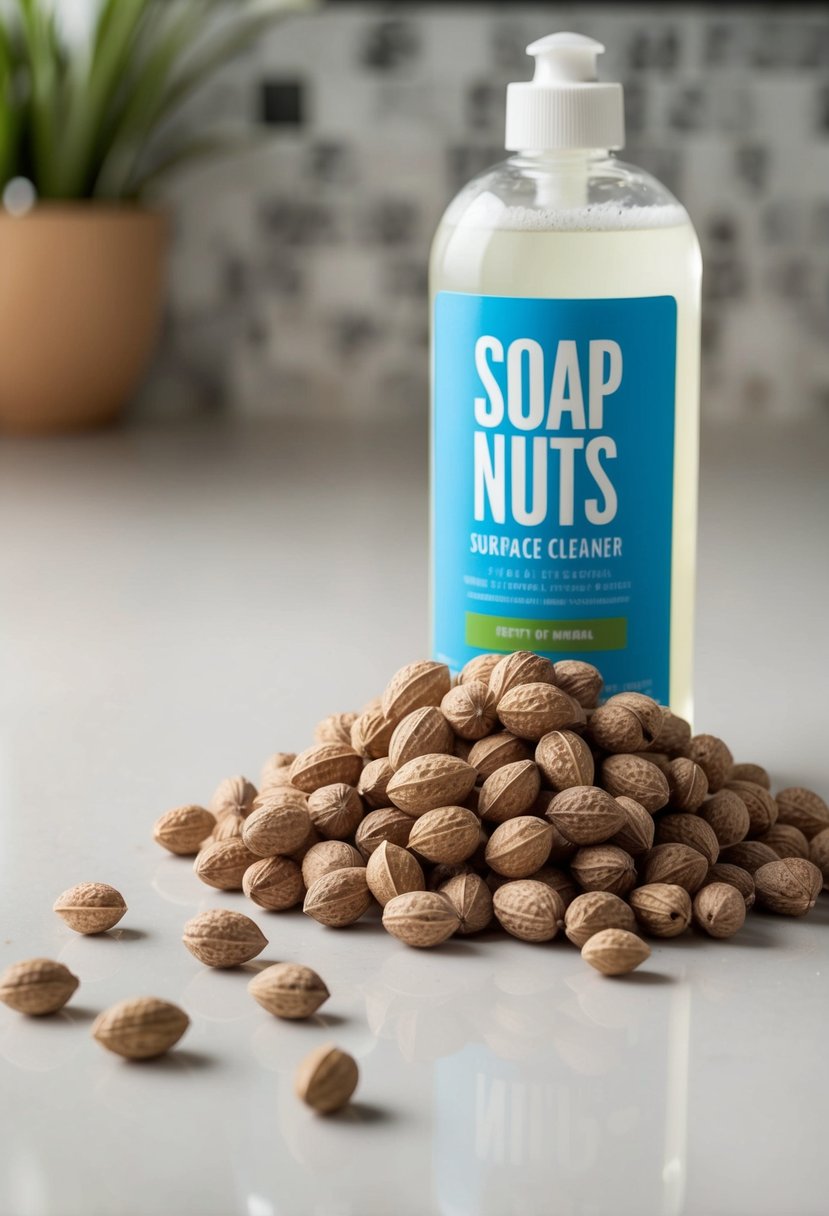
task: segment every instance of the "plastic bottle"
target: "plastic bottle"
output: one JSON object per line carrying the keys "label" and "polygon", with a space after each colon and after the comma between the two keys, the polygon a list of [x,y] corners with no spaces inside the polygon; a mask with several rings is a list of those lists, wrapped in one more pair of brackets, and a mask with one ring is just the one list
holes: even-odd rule
{"label": "plastic bottle", "polygon": [[596,81],[596,59],[602,44],[576,34],[560,32],[527,47],[536,62],[534,79],[507,88],[506,146],[514,155],[468,184],[448,207],[434,239],[430,266],[432,325],[432,578],[434,655],[456,670],[477,653],[520,649],[594,662],[606,677],[605,695],[624,690],[645,691],[687,718],[691,714],[698,446],[699,346],[701,259],[696,235],[685,210],[660,182],[612,155],[624,142],[622,87]]}

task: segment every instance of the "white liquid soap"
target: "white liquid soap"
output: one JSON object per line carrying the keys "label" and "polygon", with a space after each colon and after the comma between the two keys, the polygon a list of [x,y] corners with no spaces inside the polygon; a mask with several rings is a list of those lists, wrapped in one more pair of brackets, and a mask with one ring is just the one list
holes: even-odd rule
{"label": "white liquid soap", "polygon": [[469,184],[449,206],[434,239],[430,272],[432,303],[432,575],[434,655],[455,670],[481,652],[532,649],[553,659],[580,658],[596,664],[606,677],[606,696],[625,689],[646,692],[688,718],[692,709],[692,647],[696,533],[701,258],[694,229],[683,207],[652,176],[618,161],[610,152],[623,144],[622,86],[596,81],[598,43],[575,34],[555,34],[527,48],[537,61],[534,81],[508,86],[506,146],[516,154]]}

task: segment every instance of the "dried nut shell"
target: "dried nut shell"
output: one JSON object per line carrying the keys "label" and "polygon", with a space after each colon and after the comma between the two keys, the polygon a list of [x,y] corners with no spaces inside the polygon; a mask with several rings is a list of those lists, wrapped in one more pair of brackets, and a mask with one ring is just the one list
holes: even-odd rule
{"label": "dried nut shell", "polygon": [[199,879],[207,885],[220,890],[241,890],[245,871],[259,858],[245,844],[241,837],[232,839],[215,841],[201,850],[194,863],[194,871]]}
{"label": "dried nut shell", "polygon": [[359,715],[354,712],[342,712],[329,715],[318,723],[314,730],[314,739],[316,743],[338,743],[352,746],[351,737],[351,729]]}
{"label": "dried nut shell", "polygon": [[222,780],[215,790],[210,802],[209,809],[217,818],[223,814],[235,814],[244,818],[250,813],[257,795],[256,787],[243,776],[239,775]]}
{"label": "dried nut shell", "polygon": [[114,927],[122,918],[127,910],[127,906],[121,894],[112,886],[102,883],[87,882],[79,884],[63,892],[55,902],[53,909],[71,929],[83,935],[92,935],[104,932]]}
{"label": "dried nut shell", "polygon": [[594,665],[580,660],[562,660],[554,663],[557,685],[586,709],[591,709],[596,706],[604,684],[602,675]]}
{"label": "dried nut shell", "polygon": [[407,846],[431,862],[453,864],[467,860],[477,850],[480,833],[480,821],[473,812],[459,806],[444,806],[425,813],[414,821]]}
{"label": "dried nut shell", "polygon": [[185,924],[182,941],[192,955],[208,967],[225,968],[239,966],[260,954],[267,944],[267,940],[257,924],[244,914],[228,909],[214,909],[200,913]]}
{"label": "dried nut shell", "polygon": [[451,685],[450,671],[446,665],[431,661],[422,660],[402,667],[390,680],[382,696],[382,709],[386,718],[396,725],[403,718],[414,710],[426,706],[439,706]]}
{"label": "dried nut shell", "polygon": [[809,859],[809,842],[800,830],[791,825],[776,823],[759,838],[761,842],[766,844],[774,850],[780,858],[797,857]]}
{"label": "dried nut shell", "polygon": [[551,731],[539,740],[535,753],[535,761],[550,788],[557,792],[576,786],[592,786],[594,779],[595,766],[593,755],[584,739],[570,730]]}
{"label": "dried nut shell", "polygon": [[530,651],[517,651],[502,657],[493,669],[489,679],[489,687],[497,706],[506,694],[517,687],[530,684],[542,684],[557,685],[558,681],[553,662]]}
{"label": "dried nut shell", "polygon": [[577,896],[567,907],[564,920],[565,932],[569,940],[580,948],[596,933],[607,928],[623,929],[634,933],[637,927],[636,919],[630,906],[617,895],[606,891],[590,891]]}
{"label": "dried nut shell", "polygon": [[352,786],[341,783],[335,783],[315,790],[308,798],[308,810],[312,824],[323,838],[331,839],[346,840],[352,837],[364,815],[364,807],[358,791]]}
{"label": "dried nut shell", "polygon": [[455,739],[452,728],[438,706],[424,706],[405,716],[395,727],[390,740],[388,758],[391,771],[395,771],[411,760],[424,755],[435,754],[453,754]]}
{"label": "dried nut shell", "polygon": [[625,813],[625,820],[621,829],[612,836],[608,842],[621,848],[633,856],[637,856],[649,850],[654,844],[655,826],[653,816],[639,803],[631,798],[620,796],[616,800]]}
{"label": "dried nut shell", "polygon": [[248,984],[248,991],[262,1008],[277,1017],[293,1020],[300,1020],[312,1016],[329,997],[329,991],[319,975],[307,966],[286,962],[282,962],[267,967],[258,973]]}
{"label": "dried nut shell", "polygon": [[704,770],[689,758],[679,757],[669,762],[665,775],[668,781],[670,793],[669,800],[671,806],[678,811],[695,813],[708,795],[708,782]]}
{"label": "dried nut shell", "polygon": [[772,789],[770,775],[764,767],[755,763],[735,763],[732,768],[729,779],[730,781],[743,780],[758,784],[768,790]]}
{"label": "dried nut shell", "polygon": [[809,860],[818,867],[823,876],[824,888],[829,888],[829,829],[825,829],[813,836],[809,844]]}
{"label": "dried nut shell", "polygon": [[0,1001],[15,1011],[32,1016],[40,1016],[55,1013],[65,1006],[79,986],[79,979],[61,963],[42,958],[34,958],[10,965],[0,976]]}
{"label": "dried nut shell", "polygon": [[278,752],[271,755],[262,766],[260,784],[263,789],[273,783],[289,782],[289,773],[290,767],[296,757],[296,753]]}
{"label": "dried nut shell", "polygon": [[653,750],[667,754],[670,759],[689,755],[692,733],[690,724],[684,719],[674,714],[666,707],[662,707],[663,718],[662,723],[656,738],[650,746]]}
{"label": "dried nut shell", "polygon": [[544,815],[565,838],[577,844],[596,844],[607,840],[621,830],[627,819],[625,810],[613,796],[597,786],[579,786],[562,791],[553,797]]}
{"label": "dried nut shell", "polygon": [[258,857],[270,857],[276,854],[289,855],[302,845],[312,827],[307,798],[301,792],[278,789],[258,797],[255,809],[242,823],[242,841],[249,851]]}
{"label": "dried nut shell", "polygon": [[350,744],[359,755],[365,759],[378,759],[388,755],[390,742],[395,725],[383,716],[382,710],[378,708],[365,711],[357,717],[351,727]]}
{"label": "dried nut shell", "polygon": [[497,720],[495,699],[486,684],[480,681],[470,681],[452,688],[441,701],[441,711],[455,733],[463,740],[476,741],[492,732]]}
{"label": "dried nut shell", "polygon": [[708,823],[713,829],[721,848],[726,848],[743,840],[750,829],[750,817],[745,802],[731,790],[723,789],[705,800],[699,810],[699,818]]}
{"label": "dried nut shell", "polygon": [[591,713],[589,724],[589,735],[598,747],[612,754],[630,754],[640,752],[647,745],[640,718],[628,707],[609,701]]}
{"label": "dried nut shell", "polygon": [[425,889],[425,877],[421,866],[413,855],[405,849],[384,840],[369,857],[366,867],[366,879],[371,893],[381,906],[385,906],[390,900],[398,895],[412,891],[421,891]]}
{"label": "dried nut shell", "polygon": [[795,826],[810,840],[819,832],[829,827],[829,807],[819,795],[812,791],[803,787],[790,787],[780,791],[776,796],[778,811],[778,822]]}
{"label": "dried nut shell", "polygon": [[663,815],[655,826],[655,844],[680,843],[689,845],[705,856],[710,866],[718,860],[720,846],[713,828],[706,822],[696,815],[683,812],[677,812]]}
{"label": "dried nut shell", "polygon": [[695,893],[703,883],[708,871],[709,863],[706,857],[691,846],[680,843],[667,843],[657,845],[645,855],[642,872],[645,884],[662,883],[677,885],[682,887],[691,894]]}
{"label": "dried nut shell", "polygon": [[499,768],[506,765],[530,759],[531,754],[527,744],[508,731],[501,731],[476,742],[470,749],[467,759],[480,777],[485,779]]}
{"label": "dried nut shell", "polygon": [[286,857],[276,856],[255,861],[245,872],[243,879],[243,893],[254,903],[264,909],[272,911],[283,911],[295,906],[302,901],[305,891],[300,865],[295,861]]}
{"label": "dried nut shell", "polygon": [[645,931],[653,936],[664,938],[676,937],[686,931],[692,920],[692,904],[690,895],[684,887],[669,883],[655,882],[638,887],[630,893],[629,901],[638,922]]}
{"label": "dried nut shell", "polygon": [[292,764],[290,771],[291,783],[297,788],[310,794],[320,787],[340,782],[356,787],[362,771],[362,759],[352,747],[339,743],[325,743],[313,746],[300,753]]}
{"label": "dried nut shell", "polygon": [[622,706],[634,714],[639,720],[646,745],[653,744],[664,728],[664,707],[652,698],[642,693],[626,691],[610,697],[607,703],[613,706]]}
{"label": "dried nut shell", "polygon": [[800,857],[774,860],[758,868],[754,875],[757,900],[759,904],[771,911],[781,915],[800,916],[808,912],[814,905],[823,885],[822,872],[811,862]]}
{"label": "dried nut shell", "polygon": [[584,891],[605,891],[621,896],[627,894],[636,883],[636,871],[632,857],[623,850],[608,843],[581,847],[570,863],[571,872]]}
{"label": "dried nut shell", "polygon": [[224,841],[234,839],[241,839],[243,826],[245,822],[244,817],[233,812],[223,812],[218,815],[214,829],[209,836],[204,839],[201,845],[202,849],[217,841]]}
{"label": "dried nut shell", "polygon": [[310,888],[318,878],[335,870],[354,867],[363,868],[366,861],[358,850],[346,841],[323,841],[313,844],[303,858],[301,864],[302,879],[306,888]]}
{"label": "dried nut shell", "polygon": [[758,841],[745,840],[721,850],[719,861],[742,868],[752,875],[762,866],[770,862],[779,860],[778,856],[772,848]]}
{"label": "dried nut shell", "polygon": [[578,703],[551,683],[527,683],[514,687],[503,695],[498,703],[498,716],[506,729],[520,738],[538,742],[548,732],[579,725],[585,721],[585,712]]}
{"label": "dried nut shell", "polygon": [[153,831],[153,837],[156,842],[173,854],[184,856],[197,854],[204,840],[209,836],[216,826],[215,816],[205,808],[194,804],[188,804],[169,810],[156,821]]}
{"label": "dried nut shell", "polygon": [[354,839],[355,845],[364,858],[368,858],[382,841],[386,840],[402,847],[406,847],[414,820],[411,816],[395,807],[377,809],[365,816],[358,828]]}
{"label": "dried nut shell", "polygon": [[353,924],[363,916],[371,904],[371,894],[368,887],[365,868],[350,867],[323,875],[311,886],[306,895],[303,907],[304,914],[329,927],[339,928]]}
{"label": "dried nut shell", "polygon": [[388,902],[383,911],[383,925],[391,935],[411,946],[418,947],[431,947],[443,943],[458,930],[460,923],[458,915],[450,901],[440,893],[414,891],[397,896]]}
{"label": "dried nut shell", "polygon": [[359,1079],[359,1069],[353,1057],[331,1044],[325,1044],[315,1050],[302,1061],[295,1076],[295,1092],[299,1098],[318,1113],[323,1114],[333,1113],[345,1107],[356,1090]]}
{"label": "dried nut shell", "polygon": [[725,743],[715,735],[701,734],[692,737],[689,748],[689,757],[701,766],[708,780],[709,793],[715,793],[724,787],[730,776],[733,765],[733,756]]}
{"label": "dried nut shell", "polygon": [[155,1058],[165,1053],[179,1041],[189,1026],[189,1019],[185,1012],[174,1004],[155,998],[138,998],[120,1002],[99,1015],[91,1029],[92,1036],[106,1049],[123,1057],[134,1060]]}
{"label": "dried nut shell", "polygon": [[739,891],[732,885],[716,882],[702,887],[694,897],[693,910],[695,923],[710,936],[719,939],[729,938],[739,931],[745,922],[746,912],[745,902]]}
{"label": "dried nut shell", "polygon": [[528,878],[548,860],[552,841],[552,829],[550,824],[533,816],[520,816],[498,825],[493,832],[486,846],[485,856],[486,862],[496,873],[508,878]]}
{"label": "dried nut shell", "polygon": [[441,754],[428,754],[410,761],[395,772],[388,784],[387,791],[392,803],[400,809],[414,816],[419,815],[442,806],[459,804],[469,795],[475,783],[476,773],[473,767],[457,757]]}
{"label": "dried nut shell", "polygon": [[709,869],[704,886],[712,882],[723,882],[736,888],[740,892],[748,911],[755,903],[755,886],[753,877],[749,872],[736,865],[719,862]]}
{"label": "dried nut shell", "polygon": [[608,928],[591,936],[582,948],[582,958],[603,975],[615,976],[631,972],[643,963],[650,955],[650,949],[642,939],[630,931]]}
{"label": "dried nut shell", "polygon": [[484,781],[480,791],[477,810],[481,818],[489,822],[500,823],[528,812],[533,805],[540,789],[540,773],[534,761],[524,760],[500,767]]}
{"label": "dried nut shell", "polygon": [[745,781],[729,781],[724,788],[737,794],[745,804],[749,814],[750,824],[748,838],[756,838],[763,835],[778,821],[778,805],[770,793],[760,785]]}
{"label": "dried nut shell", "polygon": [[569,872],[549,864],[545,864],[530,876],[533,880],[545,883],[557,892],[561,899],[565,909],[581,894],[580,889]]}
{"label": "dried nut shell", "polygon": [[644,758],[628,754],[616,754],[608,757],[602,762],[600,773],[600,783],[613,797],[624,796],[631,797],[649,811],[655,812],[668,804],[670,792],[668,780],[656,765]]}
{"label": "dried nut shell", "polygon": [[459,919],[458,933],[465,936],[485,930],[493,919],[493,902],[492,895],[484,879],[476,873],[470,872],[455,875],[439,886],[438,890],[451,904]]}
{"label": "dried nut shell", "polygon": [[491,653],[476,655],[464,665],[457,678],[457,683],[462,684],[474,680],[478,680],[488,683],[493,670],[501,659],[502,655]]}
{"label": "dried nut shell", "polygon": [[528,942],[545,942],[555,937],[564,917],[564,904],[557,892],[547,884],[531,879],[507,881],[495,891],[493,898],[493,907],[495,916],[504,929],[512,936]]}
{"label": "dried nut shell", "polygon": [[393,768],[388,757],[384,757],[367,763],[363,769],[357,785],[357,791],[365,804],[372,809],[378,809],[389,806],[387,791],[388,782],[393,774]]}

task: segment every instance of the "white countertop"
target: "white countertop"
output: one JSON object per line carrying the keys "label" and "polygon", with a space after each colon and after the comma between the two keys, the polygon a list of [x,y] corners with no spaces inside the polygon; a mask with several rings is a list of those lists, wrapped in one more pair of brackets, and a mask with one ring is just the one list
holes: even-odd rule
{"label": "white countertop", "polygon": [[[566,941],[535,947],[507,939],[456,941],[433,953],[410,951],[371,922],[337,933],[293,915],[254,914],[271,942],[261,958],[305,961],[321,973],[333,995],[311,1024],[279,1023],[251,1001],[245,973],[207,971],[180,945],[181,926],[196,911],[218,905],[256,911],[241,897],[213,893],[150,840],[151,823],[168,806],[207,799],[220,777],[242,771],[255,778],[268,753],[305,747],[318,717],[365,702],[397,666],[426,652],[425,440],[410,432],[214,426],[138,430],[42,443],[0,441],[0,900],[0,966],[35,954],[58,958],[83,979],[80,991],[61,1016],[29,1021],[0,1006],[0,1216],[758,1216],[817,1216],[829,1207],[826,1100],[829,1089],[829,897],[805,923],[753,914],[739,938],[721,944],[693,937],[655,947],[648,968],[625,980],[609,982],[587,968]],[[829,788],[825,707],[829,427],[729,428],[707,433],[703,466],[697,678],[697,726],[726,736],[739,759],[765,762],[778,780]],[[193,1023],[181,1046],[160,1062],[132,1066],[101,1050],[88,1036],[94,1014],[124,996],[167,996],[188,1010]],[[362,1070],[356,1105],[332,1120],[315,1117],[292,1096],[292,1073],[301,1056],[327,1038],[353,1052]],[[89,879],[113,883],[130,904],[122,925],[104,938],[77,938],[50,910],[59,891]]]}

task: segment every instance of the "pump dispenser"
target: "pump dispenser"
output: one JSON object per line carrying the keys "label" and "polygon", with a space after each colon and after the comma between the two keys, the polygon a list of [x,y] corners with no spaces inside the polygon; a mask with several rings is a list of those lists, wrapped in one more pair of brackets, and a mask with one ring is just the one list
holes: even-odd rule
{"label": "pump dispenser", "polygon": [[557,33],[535,41],[527,47],[527,53],[535,58],[535,73],[532,81],[510,83],[507,88],[506,107],[506,148],[513,151],[588,148],[618,149],[624,146],[624,111],[622,86],[618,83],[598,82],[597,57],[606,50],[601,43],[578,34]]}
{"label": "pump dispenser", "polygon": [[648,694],[690,717],[697,484],[700,258],[695,232],[683,207],[658,180],[613,156],[624,143],[623,86],[596,79],[601,43],[575,33],[557,33],[529,45],[535,76],[507,86],[505,147],[514,155],[469,183],[449,205],[434,239],[430,269],[432,348],[432,619],[434,655],[457,671],[477,653],[532,649],[555,660],[579,659],[601,668],[607,695],[630,689]]}

